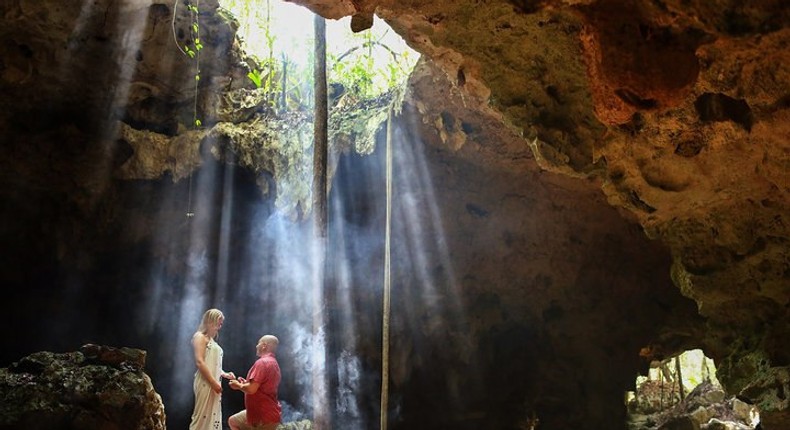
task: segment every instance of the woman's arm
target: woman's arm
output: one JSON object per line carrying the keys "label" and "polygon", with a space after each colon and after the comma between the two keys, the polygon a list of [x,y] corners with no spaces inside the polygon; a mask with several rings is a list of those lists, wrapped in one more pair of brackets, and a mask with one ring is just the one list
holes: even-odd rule
{"label": "woman's arm", "polygon": [[205,334],[198,332],[193,337],[192,342],[194,350],[195,360],[197,369],[203,377],[211,386],[213,391],[219,394],[222,390],[221,384],[213,376],[205,361],[206,347],[210,339]]}

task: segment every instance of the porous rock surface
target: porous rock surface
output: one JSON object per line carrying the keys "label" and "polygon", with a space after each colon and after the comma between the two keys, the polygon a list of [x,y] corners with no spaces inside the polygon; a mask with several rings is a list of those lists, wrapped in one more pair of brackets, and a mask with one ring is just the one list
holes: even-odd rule
{"label": "porous rock surface", "polygon": [[144,372],[146,353],[141,350],[129,348],[118,348],[88,344],[78,351],[65,353],[39,352],[23,358],[6,368],[0,369],[0,396],[4,400],[0,406],[0,429],[41,429],[74,428],[101,430],[165,430],[165,411],[161,398],[156,392],[148,375]]}

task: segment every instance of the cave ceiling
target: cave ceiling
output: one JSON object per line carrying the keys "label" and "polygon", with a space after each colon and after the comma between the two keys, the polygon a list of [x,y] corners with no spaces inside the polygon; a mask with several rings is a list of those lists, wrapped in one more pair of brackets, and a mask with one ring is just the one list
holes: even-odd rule
{"label": "cave ceiling", "polygon": [[[648,235],[669,245],[674,256],[673,279],[684,294],[696,300],[700,313],[721,326],[769,327],[770,336],[786,336],[786,322],[790,305],[790,115],[787,102],[790,95],[790,9],[784,1],[713,2],[649,1],[504,1],[468,0],[441,2],[399,1],[369,1],[343,2],[295,0],[330,18],[374,12],[386,20],[416,50],[433,60],[464,96],[465,105],[500,121],[523,138],[509,145],[491,143],[484,151],[473,149],[468,152],[489,162],[514,159],[528,146],[541,168],[578,177],[597,177],[610,203],[635,215]],[[463,139],[442,140],[463,154]]]}

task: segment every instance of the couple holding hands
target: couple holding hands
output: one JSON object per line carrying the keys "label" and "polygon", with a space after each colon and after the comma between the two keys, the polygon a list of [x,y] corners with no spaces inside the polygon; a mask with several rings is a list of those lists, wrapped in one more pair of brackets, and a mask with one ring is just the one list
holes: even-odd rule
{"label": "couple holding hands", "polygon": [[280,370],[275,354],[279,341],[274,335],[266,335],[260,338],[256,346],[256,354],[258,358],[249,370],[246,378],[238,377],[232,372],[225,372],[222,368],[223,350],[215,340],[224,320],[223,313],[219,309],[210,309],[204,313],[200,324],[192,339],[197,370],[195,374],[193,386],[195,397],[195,404],[189,430],[222,430],[221,396],[222,389],[220,378],[228,379],[230,388],[244,393],[245,409],[229,418],[228,423],[232,430],[275,430],[281,421],[281,408],[278,398],[278,388],[281,377]]}

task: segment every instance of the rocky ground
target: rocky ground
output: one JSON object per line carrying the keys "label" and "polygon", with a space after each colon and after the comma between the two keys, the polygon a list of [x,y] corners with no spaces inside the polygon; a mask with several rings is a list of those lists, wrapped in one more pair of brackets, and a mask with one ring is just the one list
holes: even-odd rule
{"label": "rocky ground", "polygon": [[721,386],[710,381],[705,381],[697,386],[680,401],[677,395],[677,388],[674,382],[647,381],[637,387],[636,396],[629,404],[628,429],[633,430],[746,430],[759,428],[759,411],[753,406],[733,396],[727,396]]}

